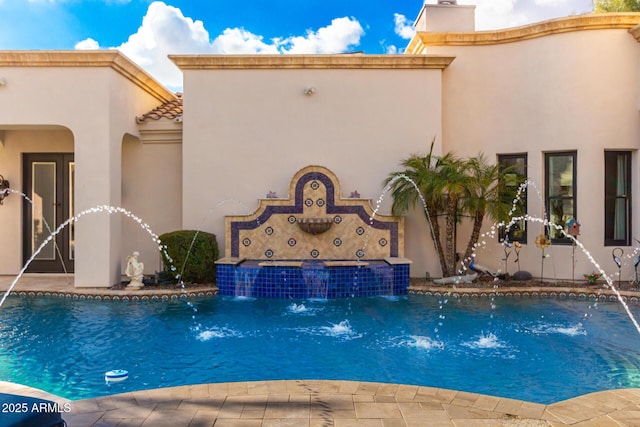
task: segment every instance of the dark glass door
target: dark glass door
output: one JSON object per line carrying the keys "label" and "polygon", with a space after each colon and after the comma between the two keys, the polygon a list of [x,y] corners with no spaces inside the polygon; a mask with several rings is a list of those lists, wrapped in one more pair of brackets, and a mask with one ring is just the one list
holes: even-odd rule
{"label": "dark glass door", "polygon": [[73,201],[74,173],[75,166],[72,154],[64,153],[30,153],[23,156],[23,185],[24,193],[30,199],[24,201],[23,238],[23,259],[25,263],[31,258],[36,251],[40,250],[28,267],[26,271],[31,272],[39,272],[68,273],[73,272],[74,250],[74,223],[66,226],[46,244],[47,240],[56,229],[69,218],[74,215]]}

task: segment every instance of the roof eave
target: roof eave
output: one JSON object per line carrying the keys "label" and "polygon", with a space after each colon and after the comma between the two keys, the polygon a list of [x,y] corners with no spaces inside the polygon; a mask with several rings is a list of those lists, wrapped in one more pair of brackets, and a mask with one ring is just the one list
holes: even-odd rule
{"label": "roof eave", "polygon": [[176,99],[176,95],[165,87],[121,52],[115,50],[30,50],[22,51],[12,50],[0,51],[0,67],[107,67],[111,68],[146,92],[162,102],[168,102]]}
{"label": "roof eave", "polygon": [[537,38],[551,35],[578,31],[612,29],[628,29],[636,38],[640,37],[640,29],[634,30],[640,23],[640,13],[630,13],[588,14],[555,19],[524,26],[506,29],[491,31],[463,32],[445,32],[441,33],[427,32],[417,32],[409,45],[413,50],[407,49],[411,51],[428,46],[452,46],[475,45],[488,45],[508,43]]}
{"label": "roof eave", "polygon": [[182,70],[249,69],[445,69],[453,60],[455,56],[427,55],[169,55],[170,59]]}

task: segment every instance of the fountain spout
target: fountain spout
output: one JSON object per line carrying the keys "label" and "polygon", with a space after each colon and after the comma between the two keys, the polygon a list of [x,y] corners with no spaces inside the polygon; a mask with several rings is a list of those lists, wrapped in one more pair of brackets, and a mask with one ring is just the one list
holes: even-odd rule
{"label": "fountain spout", "polygon": [[305,217],[301,217],[296,219],[297,224],[301,230],[309,234],[316,235],[324,233],[330,229],[333,223],[333,218],[323,218],[311,217],[313,218]]}

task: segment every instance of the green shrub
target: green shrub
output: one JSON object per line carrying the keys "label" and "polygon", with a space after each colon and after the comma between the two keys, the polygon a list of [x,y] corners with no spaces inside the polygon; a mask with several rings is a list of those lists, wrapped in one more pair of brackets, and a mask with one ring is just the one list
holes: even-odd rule
{"label": "green shrub", "polygon": [[[188,230],[181,230],[163,234],[160,236],[161,244],[166,247],[166,254],[162,251],[163,262],[165,266],[165,271],[169,272],[173,278],[182,271],[182,280],[186,283],[215,283],[215,266],[214,262],[218,257],[218,246],[215,234],[200,231]],[[176,271],[169,271],[173,265]],[[170,259],[165,258],[167,253]]]}

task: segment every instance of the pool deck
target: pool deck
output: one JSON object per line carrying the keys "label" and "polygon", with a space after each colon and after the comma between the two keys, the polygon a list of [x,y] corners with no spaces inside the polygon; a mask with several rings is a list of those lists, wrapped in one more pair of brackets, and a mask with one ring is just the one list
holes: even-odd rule
{"label": "pool deck", "polygon": [[[48,399],[58,403],[63,410],[63,417],[70,427],[108,426],[145,427],[194,427],[198,426],[217,427],[362,427],[477,426],[563,426],[598,427],[640,426],[640,389],[621,389],[594,393],[547,405],[452,390],[419,386],[345,381],[289,380],[203,384],[139,391],[76,401],[72,401],[26,386],[0,381],[0,392]],[[111,299],[116,296],[120,299],[188,298],[216,293],[214,288],[159,290],[117,290],[102,288],[74,288],[72,275],[24,275],[13,290],[16,294],[49,295],[77,298]],[[610,290],[576,287],[452,288],[425,285],[412,287],[411,292],[438,295],[454,292],[462,297],[490,297],[495,295],[603,298],[613,298]],[[0,276],[0,292],[5,291],[13,281],[15,276]],[[638,291],[622,291],[626,299],[637,301]]]}
{"label": "pool deck", "polygon": [[640,388],[599,392],[548,405],[444,389],[406,385],[346,381],[288,380],[206,384],[139,391],[76,401],[71,401],[14,383],[0,382],[1,392],[52,400],[63,409],[63,417],[70,427],[106,426],[149,427],[274,427],[345,427],[494,426],[566,426],[599,427],[640,426]]}

